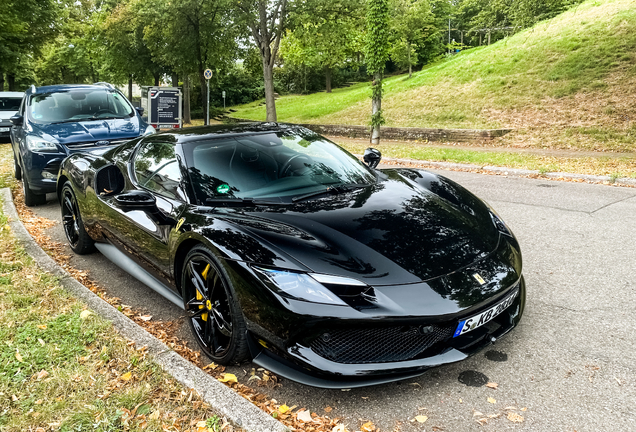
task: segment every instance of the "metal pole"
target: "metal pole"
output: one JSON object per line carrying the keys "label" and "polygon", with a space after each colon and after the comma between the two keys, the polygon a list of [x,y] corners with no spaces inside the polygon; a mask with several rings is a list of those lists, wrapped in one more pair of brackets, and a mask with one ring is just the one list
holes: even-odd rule
{"label": "metal pole", "polygon": [[206,125],[209,125],[210,113],[209,114],[210,100],[210,93],[209,84],[209,80],[210,79],[206,80],[207,84],[207,108],[206,113],[207,111],[207,116]]}

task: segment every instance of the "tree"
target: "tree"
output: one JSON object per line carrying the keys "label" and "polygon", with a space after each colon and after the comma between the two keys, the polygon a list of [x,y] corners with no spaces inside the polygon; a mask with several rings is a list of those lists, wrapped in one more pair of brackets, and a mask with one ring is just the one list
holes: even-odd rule
{"label": "tree", "polygon": [[368,0],[367,19],[367,33],[366,54],[367,72],[373,76],[372,87],[372,112],[370,124],[372,128],[371,139],[371,145],[378,145],[380,141],[380,127],[384,122],[381,109],[382,89],[382,80],[386,62],[389,56],[389,13],[388,0]]}
{"label": "tree", "polygon": [[418,62],[416,46],[424,40],[437,32],[435,18],[432,12],[428,0],[391,0],[391,39],[392,45],[390,53],[392,59],[399,67],[408,67],[409,71],[409,79],[412,75],[412,66]]}
{"label": "tree", "polygon": [[282,42],[281,51],[285,63],[305,66],[324,71],[326,92],[331,93],[331,77],[333,69],[342,66],[361,50],[361,37],[364,12],[364,3],[360,0],[307,0],[298,2],[290,12],[289,20],[291,29],[287,33]]}
{"label": "tree", "polygon": [[274,123],[277,119],[274,92],[273,70],[280,46],[280,42],[287,25],[287,0],[253,0],[249,1],[239,0],[233,0],[242,21],[250,31],[261,57],[263,72],[266,106],[266,120]]}

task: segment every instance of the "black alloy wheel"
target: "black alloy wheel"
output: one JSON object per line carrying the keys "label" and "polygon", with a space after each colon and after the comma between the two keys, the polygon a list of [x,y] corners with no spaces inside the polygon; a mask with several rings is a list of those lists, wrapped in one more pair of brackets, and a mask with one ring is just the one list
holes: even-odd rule
{"label": "black alloy wheel", "polygon": [[246,336],[246,328],[242,313],[234,297],[226,277],[215,260],[210,250],[202,246],[195,246],[186,257],[182,273],[182,284],[186,314],[196,339],[203,352],[217,363],[225,365],[233,363],[238,364],[247,358],[248,352]]}
{"label": "black alloy wheel", "polygon": [[78,207],[76,198],[71,186],[70,182],[66,182],[62,189],[61,198],[61,205],[62,221],[66,237],[72,250],[76,253],[82,255],[90,253],[94,250],[94,242],[85,230]]}
{"label": "black alloy wheel", "polygon": [[32,206],[41,205],[46,203],[46,194],[39,194],[34,192],[30,187],[27,177],[24,173],[21,173],[23,187],[24,201],[26,206]]}

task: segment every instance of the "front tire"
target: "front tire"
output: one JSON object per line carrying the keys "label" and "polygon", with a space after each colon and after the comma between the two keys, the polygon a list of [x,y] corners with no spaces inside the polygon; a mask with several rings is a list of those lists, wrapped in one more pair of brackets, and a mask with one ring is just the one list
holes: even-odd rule
{"label": "front tire", "polygon": [[248,352],[245,321],[227,278],[222,268],[209,249],[201,245],[195,247],[189,251],[185,259],[182,271],[182,283],[184,303],[188,320],[198,344],[204,353],[215,362],[224,365],[240,363],[248,358]]}
{"label": "front tire", "polygon": [[94,250],[94,242],[90,237],[86,231],[78,207],[76,198],[71,185],[68,181],[64,185],[61,194],[61,205],[62,221],[66,237],[72,250],[76,253],[80,255],[88,254]]}
{"label": "front tire", "polygon": [[36,193],[31,189],[26,176],[21,174],[23,186],[24,199],[25,205],[30,207],[32,206],[41,205],[46,203],[46,194],[40,194]]}

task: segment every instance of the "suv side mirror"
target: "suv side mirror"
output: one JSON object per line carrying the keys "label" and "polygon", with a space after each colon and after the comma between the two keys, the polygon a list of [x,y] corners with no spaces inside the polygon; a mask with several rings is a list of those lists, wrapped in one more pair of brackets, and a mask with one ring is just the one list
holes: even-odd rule
{"label": "suv side mirror", "polygon": [[374,148],[367,148],[364,153],[363,160],[370,168],[375,169],[381,161],[381,152]]}
{"label": "suv side mirror", "polygon": [[11,123],[15,126],[19,126],[23,125],[23,116],[19,114],[16,114],[11,117],[10,118]]}
{"label": "suv side mirror", "polygon": [[145,111],[143,107],[135,107],[135,110],[140,114],[138,115],[143,116],[144,112]]}

